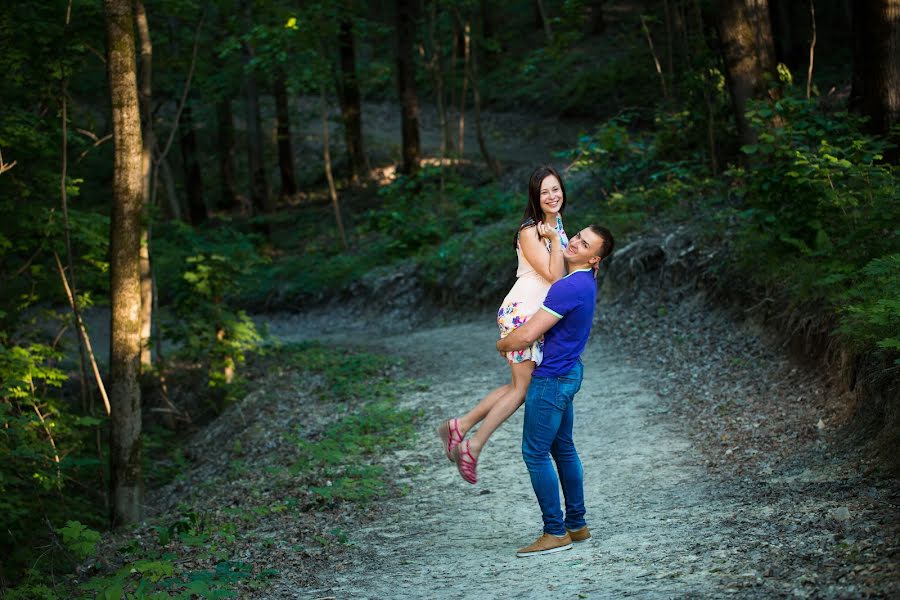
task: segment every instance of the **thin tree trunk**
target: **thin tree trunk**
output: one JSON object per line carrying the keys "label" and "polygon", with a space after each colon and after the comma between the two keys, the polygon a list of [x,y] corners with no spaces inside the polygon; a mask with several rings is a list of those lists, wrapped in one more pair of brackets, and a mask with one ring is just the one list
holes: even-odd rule
{"label": "thin tree trunk", "polygon": [[659,59],[655,50],[651,35],[644,16],[641,16],[641,20],[642,28],[648,41],[648,45],[652,55],[657,73],[660,80],[663,96],[667,100],[669,96],[665,77],[663,73]]}
{"label": "thin tree trunk", "polygon": [[91,365],[92,371],[103,401],[106,414],[111,414],[111,407],[105,386],[103,382],[95,356],[93,352],[88,334],[80,314],[77,309],[77,305],[76,298],[70,286],[63,267],[58,255],[54,253],[54,256],[67,298],[73,310],[75,317],[77,331],[84,343],[85,349]]}
{"label": "thin tree trunk", "polygon": [[279,69],[274,78],[273,88],[276,107],[276,132],[279,168],[281,180],[280,197],[285,198],[294,196],[297,192],[297,187],[294,172],[289,113],[289,102],[284,73]]}
{"label": "thin tree trunk", "polygon": [[[244,64],[244,81],[247,134],[248,163],[250,171],[250,178],[251,200],[254,210],[266,213],[272,212],[275,206],[270,195],[270,191],[263,158],[263,139],[260,114],[258,86],[251,62],[255,53],[253,48],[248,41],[242,41],[242,53]],[[249,27],[253,24],[252,3],[248,0],[242,0],[245,22]]]}
{"label": "thin tree trunk", "polygon": [[537,8],[544,30],[548,45],[552,45],[553,41],[553,34],[551,24],[544,6],[542,0],[536,0]]}
{"label": "thin tree trunk", "polygon": [[111,99],[114,148],[113,195],[110,236],[110,302],[111,306],[110,391],[111,417],[110,442],[112,508],[111,521],[114,526],[138,522],[141,517],[142,485],[141,462],[141,392],[138,380],[140,371],[140,247],[142,203],[142,145],[137,87],[132,10],[130,0],[104,0],[107,31],[107,65]]}
{"label": "thin tree trunk", "polygon": [[222,206],[230,210],[234,210],[240,207],[236,192],[234,158],[234,150],[235,144],[233,118],[231,107],[231,100],[223,99],[216,103],[217,131],[217,151],[219,163],[219,169],[221,188],[221,196]]}
{"label": "thin tree trunk", "polygon": [[[459,44],[457,32],[458,24],[454,18],[452,21],[452,37],[451,54],[449,66],[450,79],[449,82],[449,88],[448,111],[452,111],[452,109],[458,105],[457,98],[458,93],[455,77],[457,66],[459,50]],[[448,138],[448,152],[458,150],[458,148],[452,148],[453,141],[452,138]],[[449,132],[449,126],[450,114],[448,114],[448,134]]]}
{"label": "thin tree trunk", "polygon": [[321,97],[322,130],[323,134],[323,157],[325,168],[325,172],[336,223],[343,248],[348,250],[348,245],[342,220],[339,202],[331,168],[330,145],[330,141],[328,119],[328,106],[324,86],[320,89]]}
{"label": "thin tree trunk", "polygon": [[397,15],[398,65],[398,80],[399,94],[401,101],[403,172],[410,175],[414,174],[419,170],[420,146],[418,115],[419,111],[415,79],[415,66],[413,50],[415,38],[416,0],[396,0]]}
{"label": "thin tree trunk", "polygon": [[483,157],[487,167],[492,173],[495,178],[499,178],[501,172],[500,165],[489,153],[483,133],[481,121],[480,104],[480,96],[478,84],[477,44],[475,44],[476,51],[472,52],[471,68],[470,75],[473,93],[475,122],[476,128],[476,137]]}
{"label": "thin tree trunk", "polygon": [[157,157],[157,165],[162,178],[163,185],[165,189],[170,213],[170,217],[180,221],[184,221],[184,209],[182,205],[181,199],[177,191],[174,175],[170,164],[166,157]]}
{"label": "thin tree trunk", "polygon": [[464,22],[457,13],[457,20],[460,24],[461,30],[463,33],[463,77],[461,89],[461,95],[459,99],[458,122],[458,132],[457,148],[459,157],[462,158],[464,154],[465,141],[464,137],[465,133],[465,107],[468,90],[470,63],[470,24],[468,20]]}
{"label": "thin tree trunk", "polygon": [[[850,101],[852,108],[869,117],[868,128],[871,132],[881,135],[887,135],[894,144],[900,145],[900,134],[891,131],[900,121],[900,0],[881,0],[868,2],[853,2],[854,57],[853,64],[853,82]],[[900,149],[895,148],[885,153],[886,160],[895,162],[900,160]]]}
{"label": "thin tree trunk", "polygon": [[806,93],[806,98],[809,99],[811,94],[811,89],[814,64],[814,58],[817,34],[816,29],[815,4],[814,0],[810,0],[811,35],[811,38],[809,52],[809,62],[807,78]]}
{"label": "thin tree trunk", "polygon": [[668,86],[672,86],[674,81],[674,32],[672,11],[669,0],[664,0],[664,7],[666,31],[666,36],[667,58],[666,56],[667,68],[666,73]]}
{"label": "thin tree trunk", "polygon": [[603,8],[604,0],[592,0],[589,2],[590,18],[590,32],[595,35],[604,33],[606,29],[606,25],[603,13]]}
{"label": "thin tree trunk", "polygon": [[133,4],[140,45],[140,86],[139,93],[142,127],[142,201],[144,209],[144,217],[142,224],[140,263],[141,277],[141,371],[149,370],[152,364],[150,341],[152,326],[152,277],[150,261],[150,216],[152,172],[152,158],[155,141],[152,119],[152,44],[146,11],[142,0],[134,0]]}
{"label": "thin tree trunk", "polygon": [[180,202],[175,193],[174,179],[166,158],[174,140],[182,112],[186,105],[196,64],[200,38],[200,34],[205,18],[201,18],[196,28],[190,65],[180,100],[177,107],[173,124],[163,148],[156,153],[151,186],[152,194],[152,202],[155,203],[158,178],[160,169],[169,172],[164,174],[164,179],[168,178],[170,181],[166,183],[173,212],[180,216],[183,212],[180,208]]}
{"label": "thin tree trunk", "polygon": [[[71,287],[75,290],[75,275],[68,209],[67,184],[68,152],[68,110],[67,93],[68,75],[63,76],[61,91],[62,100],[61,129],[61,157],[60,186],[61,202],[64,224],[64,237],[66,250],[67,262],[72,280]],[[76,329],[80,359],[81,390],[83,411],[87,412],[88,407],[93,404],[93,397],[88,380],[85,342],[80,329]],[[76,325],[80,320],[80,313],[76,296],[73,296],[72,305],[73,315]],[[71,6],[70,2],[66,18],[66,30],[69,24]],[[65,285],[69,287],[65,272],[61,272]]]}
{"label": "thin tree trunk", "polygon": [[351,19],[344,17],[340,23],[338,41],[340,57],[340,79],[338,88],[345,135],[347,152],[351,170],[351,178],[354,183],[358,183],[360,178],[364,177],[368,170],[367,162],[363,142],[361,118],[361,102],[358,78],[356,73],[355,46],[352,23]]}
{"label": "thin tree trunk", "polygon": [[190,222],[196,226],[207,220],[208,214],[204,198],[202,177],[197,156],[197,149],[196,134],[194,130],[191,105],[187,102],[182,113],[183,125],[181,129],[180,144],[184,170]]}
{"label": "thin tree trunk", "polygon": [[773,38],[776,45],[776,61],[792,65],[794,56],[793,45],[793,31],[791,15],[791,6],[796,0],[770,0],[769,4],[770,8],[770,19],[772,24]]}
{"label": "thin tree trunk", "polygon": [[747,101],[761,98],[766,95],[767,87],[766,75],[771,76],[772,80],[777,80],[774,46],[767,0],[726,0],[719,4],[718,29],[740,141],[744,145],[755,144],[757,137],[745,116]]}
{"label": "thin tree trunk", "polygon": [[433,76],[435,88],[435,94],[441,133],[440,160],[442,165],[451,144],[450,136],[449,121],[444,101],[444,82],[440,48],[436,39],[437,12],[438,0],[432,0],[430,4],[430,13],[428,27],[428,35],[431,55],[427,62]]}
{"label": "thin tree trunk", "polygon": [[[710,165],[712,175],[716,176],[719,170],[715,130],[715,111],[712,96],[710,91],[711,83],[704,83],[701,87],[707,111],[707,140],[709,149]],[[699,2],[701,0],[694,0],[692,4],[698,39],[700,40],[701,48],[698,54],[702,56],[706,43],[706,36],[704,31],[703,18]],[[704,74],[703,81],[707,82],[707,76]]]}

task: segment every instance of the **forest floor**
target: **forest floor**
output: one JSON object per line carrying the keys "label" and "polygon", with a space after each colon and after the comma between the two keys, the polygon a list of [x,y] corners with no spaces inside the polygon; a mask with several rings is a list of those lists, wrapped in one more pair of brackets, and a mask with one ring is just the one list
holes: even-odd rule
{"label": "forest floor", "polygon": [[[325,311],[263,317],[275,338],[290,342],[316,337],[328,344],[355,344],[405,359],[396,377],[416,380],[401,393],[400,407],[420,411],[414,442],[376,458],[397,484],[390,498],[366,506],[346,503],[329,510],[283,511],[234,534],[252,541],[240,557],[278,570],[263,587],[246,591],[249,598],[543,598],[804,597],[827,598],[898,597],[900,587],[900,485],[846,441],[837,399],[821,374],[790,361],[763,333],[696,298],[680,299],[647,289],[622,302],[600,304],[592,338],[585,352],[585,382],[576,399],[576,442],[585,467],[585,490],[592,541],[554,555],[519,560],[514,551],[540,535],[541,520],[519,449],[522,410],[500,429],[482,455],[477,486],[466,484],[443,454],[433,428],[445,418],[463,413],[490,389],[505,382],[508,369],[492,348],[497,333],[491,317],[435,315],[414,327],[394,319],[360,319],[355,324],[335,325],[334,315]],[[291,453],[287,428],[322,429],[334,410],[305,396],[311,384],[274,372],[245,399],[196,436],[191,473],[149,502],[170,508],[190,495],[212,510],[266,503],[265,471]],[[236,471],[230,445],[239,439],[243,468]]]}

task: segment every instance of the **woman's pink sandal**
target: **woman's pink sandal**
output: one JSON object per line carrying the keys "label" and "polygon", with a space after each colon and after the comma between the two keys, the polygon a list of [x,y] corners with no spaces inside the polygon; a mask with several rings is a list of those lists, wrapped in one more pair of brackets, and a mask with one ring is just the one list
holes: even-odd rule
{"label": "woman's pink sandal", "polygon": [[442,423],[438,428],[438,433],[443,443],[445,454],[448,460],[454,461],[452,452],[463,439],[458,423],[458,419],[454,418]]}
{"label": "woman's pink sandal", "polygon": [[477,459],[470,453],[470,440],[465,440],[456,447],[455,451],[455,455],[457,467],[460,474],[464,480],[471,484],[477,484]]}

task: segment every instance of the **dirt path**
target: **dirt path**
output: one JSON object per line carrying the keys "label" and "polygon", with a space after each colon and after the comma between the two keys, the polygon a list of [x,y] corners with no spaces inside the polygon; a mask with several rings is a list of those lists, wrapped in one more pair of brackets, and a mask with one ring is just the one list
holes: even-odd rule
{"label": "dirt path", "polygon": [[[710,572],[728,551],[725,540],[739,535],[720,521],[738,508],[716,497],[687,441],[652,419],[656,398],[641,388],[640,380],[647,375],[622,365],[605,353],[603,336],[597,336],[585,353],[586,377],[577,401],[576,438],[586,471],[586,495],[595,541],[553,556],[517,560],[514,550],[529,543],[540,533],[541,519],[519,451],[522,411],[497,433],[481,464],[481,480],[476,487],[463,483],[426,429],[414,453],[427,467],[409,481],[411,492],[397,502],[383,523],[356,534],[353,539],[366,557],[353,572],[335,581],[337,597],[425,598],[462,596],[533,598],[614,595],[635,591],[636,581],[642,591],[664,597],[692,592],[707,595],[718,586]],[[409,346],[427,352],[434,337],[452,340],[451,356],[470,356],[460,368],[435,372],[432,391],[410,401],[432,414],[456,415],[472,405],[480,393],[504,382],[505,367],[489,350],[496,335],[489,324],[452,327],[405,338]],[[418,354],[420,360],[440,360],[438,353]]]}
{"label": "dirt path", "polygon": [[[576,400],[576,439],[586,472],[587,515],[595,540],[552,556],[518,560],[514,550],[531,542],[541,531],[540,515],[519,450],[522,410],[497,432],[480,463],[480,481],[475,487],[464,483],[442,454],[431,428],[442,417],[461,413],[492,387],[504,383],[507,370],[492,348],[496,333],[492,322],[480,321],[382,338],[376,344],[406,357],[430,385],[428,390],[405,397],[402,404],[424,411],[423,427],[414,448],[386,458],[410,493],[391,502],[380,520],[349,535],[358,557],[348,571],[333,575],[330,594],[337,598],[449,598],[465,595],[482,598],[580,598],[637,595],[648,598],[693,595],[709,597],[757,583],[762,575],[752,555],[742,555],[742,538],[747,529],[734,518],[749,507],[721,493],[720,484],[705,473],[702,459],[682,433],[659,420],[657,397],[641,384],[658,375],[631,366],[607,350],[611,341],[599,330],[585,352],[586,373],[583,387]],[[312,597],[298,591],[296,596],[283,587],[271,597]],[[411,476],[402,465],[421,465]],[[765,507],[754,507],[753,512],[764,520]]]}

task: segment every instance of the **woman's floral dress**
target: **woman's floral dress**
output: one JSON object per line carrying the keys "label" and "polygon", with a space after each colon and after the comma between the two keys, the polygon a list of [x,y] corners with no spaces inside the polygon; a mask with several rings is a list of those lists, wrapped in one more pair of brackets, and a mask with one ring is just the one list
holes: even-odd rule
{"label": "woman's floral dress", "polygon": [[[541,306],[551,285],[548,281],[538,274],[524,256],[518,242],[516,250],[518,259],[517,280],[499,308],[497,320],[502,338],[526,322]],[[506,353],[509,364],[532,360],[539,366],[543,356],[543,338],[534,342],[530,348]],[[568,239],[564,231],[561,219],[558,215],[556,229],[559,233],[562,247],[567,248]],[[550,240],[544,240],[549,255],[550,249]],[[533,230],[524,230],[533,235]]]}

